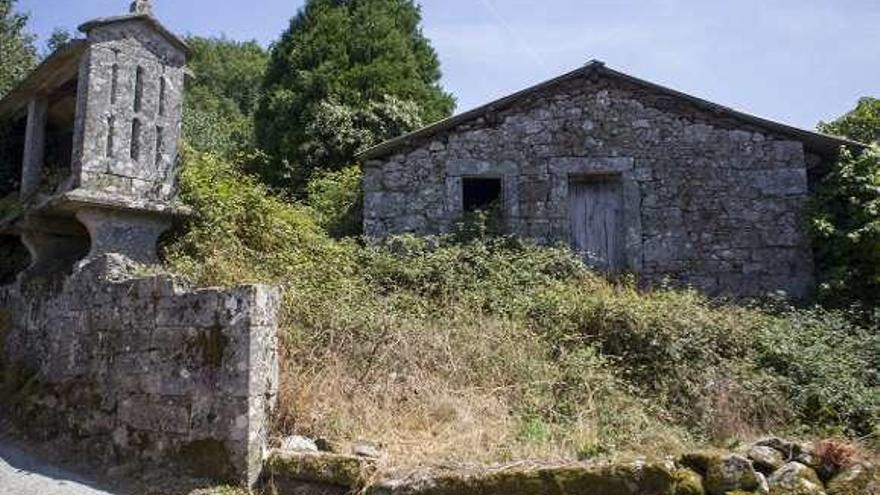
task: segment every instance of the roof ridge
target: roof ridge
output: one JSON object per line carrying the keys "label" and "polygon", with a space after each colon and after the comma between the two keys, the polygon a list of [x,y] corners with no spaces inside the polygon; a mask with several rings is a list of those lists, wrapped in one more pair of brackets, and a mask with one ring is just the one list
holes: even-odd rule
{"label": "roof ridge", "polygon": [[827,154],[836,153],[841,146],[864,148],[868,145],[846,139],[800,128],[756,116],[670,88],[609,68],[603,61],[592,59],[583,66],[562,75],[464,112],[447,118],[407,134],[383,142],[358,154],[355,159],[363,161],[383,156],[413,142],[453,128],[461,124],[511,105],[532,94],[550,88],[567,81],[593,72],[624,80],[686,101],[693,105],[718,114],[725,114],[742,121],[777,133],[794,137]]}

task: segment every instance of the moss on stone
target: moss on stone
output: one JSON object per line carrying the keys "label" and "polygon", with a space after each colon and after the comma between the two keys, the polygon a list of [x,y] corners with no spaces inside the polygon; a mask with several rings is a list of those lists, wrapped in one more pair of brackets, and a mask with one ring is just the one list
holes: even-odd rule
{"label": "moss on stone", "polygon": [[729,492],[737,490],[753,491],[757,489],[760,483],[756,473],[749,460],[742,456],[736,455],[731,455],[723,457],[717,457],[709,460],[704,481],[705,490],[710,495],[725,495]]}
{"label": "moss on stone", "polygon": [[684,468],[685,469],[678,469],[675,473],[675,495],[705,495],[702,476],[693,470]]}
{"label": "moss on stone", "polygon": [[700,451],[684,454],[679,461],[680,464],[691,469],[702,476],[705,476],[710,465],[721,461],[721,455],[716,453]]}
{"label": "moss on stone", "polygon": [[233,481],[235,476],[230,453],[223,442],[211,439],[204,439],[185,444],[178,452],[179,463],[188,471],[194,475],[224,481]]}
{"label": "moss on stone", "polygon": [[375,494],[416,495],[576,495],[584,494],[597,495],[673,495],[676,481],[672,468],[658,463],[643,464],[607,465],[576,465],[547,468],[539,468],[461,475],[447,475],[393,488],[377,487],[370,491]]}
{"label": "moss on stone", "polygon": [[370,482],[376,471],[375,462],[364,458],[335,454],[303,452],[276,452],[270,458],[267,464],[268,474],[274,478],[281,478],[353,488],[362,488]]}
{"label": "moss on stone", "polygon": [[770,494],[775,495],[819,495],[824,493],[824,487],[822,482],[814,470],[805,465],[795,462],[789,462],[782,468],[778,470],[769,477]]}
{"label": "moss on stone", "polygon": [[828,495],[873,495],[880,494],[880,466],[869,464],[858,464],[845,470],[832,479],[828,484],[827,489]]}

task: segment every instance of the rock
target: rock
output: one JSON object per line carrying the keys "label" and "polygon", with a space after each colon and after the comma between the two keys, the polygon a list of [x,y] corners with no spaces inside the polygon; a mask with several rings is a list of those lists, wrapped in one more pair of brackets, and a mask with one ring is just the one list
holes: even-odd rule
{"label": "rock", "polygon": [[752,491],[759,488],[759,482],[757,474],[749,459],[743,456],[734,454],[710,460],[707,467],[704,484],[706,491],[709,495],[725,495],[729,492],[738,490],[745,491]]}
{"label": "rock", "polygon": [[408,495],[445,495],[464,494],[495,495],[539,495],[556,494],[573,495],[577,494],[602,495],[669,495],[674,493],[676,480],[673,471],[663,463],[632,463],[615,465],[605,464],[576,464],[553,467],[506,468],[500,467],[482,472],[449,473],[420,479],[390,480],[383,481],[372,489],[371,494]]}
{"label": "rock", "polygon": [[719,454],[707,452],[691,452],[683,455],[679,461],[680,464],[693,470],[703,476],[706,475],[709,465],[720,458]]}
{"label": "rock", "polygon": [[769,447],[776,450],[783,455],[785,462],[796,460],[798,456],[804,454],[804,446],[796,443],[786,441],[776,437],[769,437],[756,442],[755,446]]}
{"label": "rock", "polygon": [[759,485],[755,492],[757,494],[768,495],[770,492],[769,483],[766,476],[760,472],[758,472],[757,475]]}
{"label": "rock", "polygon": [[781,452],[771,447],[756,445],[749,450],[747,455],[752,461],[755,468],[759,471],[766,474],[770,474],[784,466],[786,461]]}
{"label": "rock", "polygon": [[802,464],[795,462],[790,462],[771,475],[769,479],[770,493],[774,495],[821,495],[825,493],[823,484],[816,473],[810,468]]}
{"label": "rock", "polygon": [[801,444],[793,444],[792,448],[795,456],[793,460],[812,468],[818,472],[818,471],[821,466],[821,460],[815,453],[815,445],[808,443],[803,443]]}
{"label": "rock", "polygon": [[285,451],[298,452],[318,452],[319,450],[318,445],[311,439],[303,436],[294,435],[283,438],[281,442],[280,449]]}
{"label": "rock", "polygon": [[832,479],[828,484],[828,495],[880,495],[880,466],[864,463],[860,463],[846,469]]}
{"label": "rock", "polygon": [[351,450],[353,455],[360,457],[370,458],[377,459],[382,457],[382,453],[376,446],[366,443],[357,443],[353,445]]}
{"label": "rock", "polygon": [[705,491],[703,485],[703,480],[701,475],[690,469],[684,468],[676,471],[675,474],[675,495],[705,495]]}
{"label": "rock", "polygon": [[[326,453],[282,451],[278,450],[271,453],[265,465],[266,475],[270,477],[277,486],[294,486],[298,483],[304,482],[315,483],[351,488],[362,488],[366,486],[376,473],[375,461],[358,457]],[[289,493],[282,489],[278,493]]]}

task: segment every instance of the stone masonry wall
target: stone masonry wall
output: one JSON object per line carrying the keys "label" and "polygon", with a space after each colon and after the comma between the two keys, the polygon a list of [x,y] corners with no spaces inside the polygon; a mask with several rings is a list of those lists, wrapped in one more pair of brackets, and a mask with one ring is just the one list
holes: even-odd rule
{"label": "stone masonry wall", "polygon": [[276,329],[277,292],[264,286],[244,286],[228,290],[214,289],[187,290],[179,286],[168,276],[139,276],[126,257],[107,255],[87,263],[65,281],[61,290],[41,286],[36,279],[0,289],[0,354],[0,363],[10,369],[17,366],[34,373],[38,389],[29,391],[28,400],[12,411],[26,428],[56,442],[66,439],[107,461],[170,462],[195,469],[198,474],[252,484],[258,476],[267,443],[267,417],[275,402],[278,380]]}
{"label": "stone masonry wall", "polygon": [[184,85],[185,55],[143,20],[136,19],[93,28],[88,34],[90,46],[80,65],[76,134],[74,138],[74,187],[152,201],[167,202],[172,198],[174,191],[174,170],[180,130]]}
{"label": "stone masonry wall", "polygon": [[763,130],[702,111],[682,101],[624,81],[603,76],[568,81],[497,111],[415,144],[393,156],[365,164],[365,235],[376,238],[398,233],[435,234],[450,231],[462,214],[461,182],[464,177],[501,177],[503,209],[508,232],[547,243],[571,241],[567,188],[571,177],[596,173],[619,173],[623,185],[627,267],[650,286],[670,281],[694,287],[712,295],[760,296],[779,289],[798,299],[809,298],[813,288],[812,254],[799,222],[809,193],[803,143],[772,135]]}

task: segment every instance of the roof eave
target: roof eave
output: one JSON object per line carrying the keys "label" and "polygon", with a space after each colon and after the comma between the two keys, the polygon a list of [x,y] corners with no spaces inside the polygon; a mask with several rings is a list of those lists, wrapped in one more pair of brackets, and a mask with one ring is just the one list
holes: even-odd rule
{"label": "roof eave", "polygon": [[95,28],[106,25],[124,22],[137,21],[143,21],[148,23],[180,50],[182,50],[187,57],[191,56],[192,50],[184,40],[165,27],[157,18],[149,14],[132,14],[127,15],[99,18],[81,24],[78,29],[82,32],[86,33]]}
{"label": "roof eave", "polygon": [[86,40],[76,39],[65,44],[57,49],[42,62],[0,100],[0,120],[7,118],[16,112],[29,101],[34,94],[45,92],[67,81],[71,75],[75,75],[79,67],[79,59],[87,45]]}

